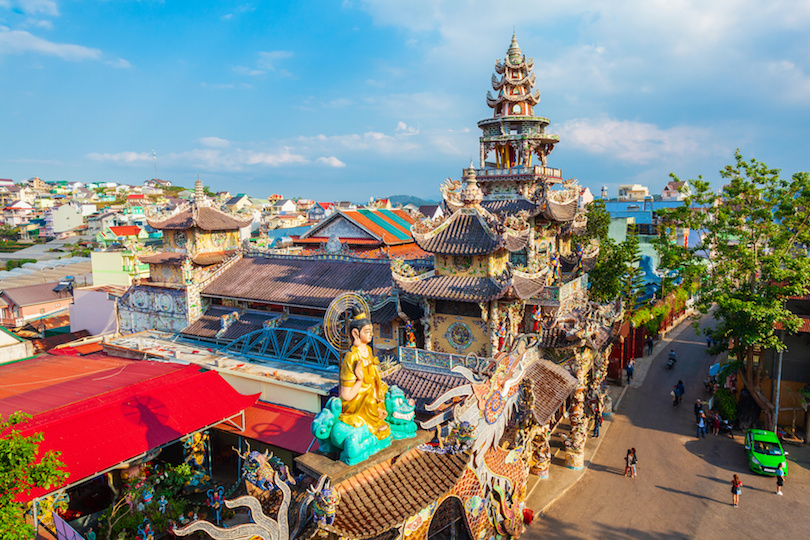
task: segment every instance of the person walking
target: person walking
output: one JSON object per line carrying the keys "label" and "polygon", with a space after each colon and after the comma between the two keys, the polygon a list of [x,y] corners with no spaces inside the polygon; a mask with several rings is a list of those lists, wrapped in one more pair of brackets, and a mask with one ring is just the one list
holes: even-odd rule
{"label": "person walking", "polygon": [[777,489],[776,494],[781,496],[783,495],[782,488],[784,484],[784,462],[779,464],[776,472],[777,484]]}
{"label": "person walking", "polygon": [[637,467],[638,459],[637,455],[636,450],[635,448],[631,448],[632,457],[631,464],[632,473],[632,477],[636,477],[637,475]]}
{"label": "person walking", "polygon": [[733,477],[731,490],[732,496],[732,503],[734,507],[738,507],[739,501],[739,496],[741,492],[742,483],[737,474],[734,474]]}
{"label": "person walking", "polygon": [[703,411],[702,403],[700,399],[697,399],[696,403],[694,407],[694,413],[696,418],[696,422],[698,422]]}
{"label": "person walking", "polygon": [[711,426],[713,435],[717,436],[719,434],[719,430],[721,422],[720,419],[720,415],[716,413],[712,415],[711,422]]}
{"label": "person walking", "polygon": [[633,456],[632,451],[631,449],[627,449],[627,453],[625,459],[626,463],[625,472],[624,477],[631,476],[632,478],[632,462]]}
{"label": "person walking", "polygon": [[672,390],[671,390],[670,395],[672,398],[674,408],[675,407],[677,407],[679,401],[677,385],[674,385]]}
{"label": "person walking", "polygon": [[704,438],[706,437],[706,433],[707,421],[705,414],[701,413],[697,423],[697,438],[703,437]]}
{"label": "person walking", "polygon": [[632,357],[626,365],[627,379],[628,384],[632,381],[634,370],[635,361]]}
{"label": "person walking", "polygon": [[677,384],[678,392],[679,396],[678,403],[680,403],[684,394],[685,394],[685,388],[684,384],[682,380],[679,380]]}
{"label": "person walking", "polygon": [[593,436],[595,438],[599,437],[599,431],[603,421],[601,410],[597,407],[595,411],[594,417],[594,421]]}
{"label": "person walking", "polygon": [[653,344],[654,344],[652,336],[648,336],[646,341],[647,347],[647,355],[651,355],[653,351]]}

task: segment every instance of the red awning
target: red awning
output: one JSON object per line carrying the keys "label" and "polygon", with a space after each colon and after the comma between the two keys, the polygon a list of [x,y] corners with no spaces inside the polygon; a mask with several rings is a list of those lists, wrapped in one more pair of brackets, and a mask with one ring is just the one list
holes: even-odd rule
{"label": "red awning", "polygon": [[42,431],[44,438],[40,446],[40,452],[53,450],[61,452],[61,459],[70,475],[65,483],[47,490],[37,489],[20,500],[30,500],[60,488],[93,477],[106,470],[176,440],[185,435],[216,424],[242,411],[256,402],[258,395],[246,396],[235,391],[218,373],[211,371],[204,372],[198,366],[189,366],[179,370],[173,369],[162,375],[36,415],[22,430],[23,436]]}
{"label": "red awning", "polygon": [[313,414],[263,402],[259,402],[245,409],[245,430],[241,431],[229,423],[218,424],[216,428],[233,433],[301,454],[318,449],[317,441],[313,442],[314,437],[309,429],[314,418]]}

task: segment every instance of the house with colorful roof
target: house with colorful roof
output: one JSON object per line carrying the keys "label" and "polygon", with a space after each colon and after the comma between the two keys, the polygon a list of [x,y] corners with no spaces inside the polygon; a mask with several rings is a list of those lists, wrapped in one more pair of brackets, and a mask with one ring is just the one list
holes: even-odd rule
{"label": "house with colorful roof", "polygon": [[72,300],[72,286],[68,281],[63,282],[49,282],[18,287],[8,288],[0,290],[0,318],[3,327],[10,328],[19,327],[30,321],[46,317],[58,312],[67,310]]}
{"label": "house with colorful roof", "polygon": [[338,209],[315,225],[306,233],[293,239],[296,245],[303,246],[310,250],[343,251],[365,256],[401,256],[409,259],[428,255],[415,244],[411,231],[414,219],[410,214],[402,210],[374,209],[342,210]]}
{"label": "house with colorful roof", "polygon": [[321,202],[317,202],[308,210],[306,214],[309,221],[319,221],[330,215],[334,212],[334,203]]}
{"label": "house with colorful roof", "polygon": [[682,201],[689,196],[691,190],[688,183],[684,181],[669,181],[663,189],[662,191],[661,198],[664,201]]}
{"label": "house with colorful roof", "polygon": [[292,214],[298,211],[295,201],[288,199],[284,199],[275,201],[270,208],[270,213],[274,215],[285,214]]}
{"label": "house with colorful roof", "polygon": [[122,211],[125,214],[140,216],[144,215],[144,207],[149,205],[150,203],[149,199],[142,193],[132,193],[127,196],[126,202]]}
{"label": "house with colorful roof", "polygon": [[3,221],[6,226],[15,227],[26,224],[34,215],[34,207],[29,203],[19,200],[15,200],[5,207],[3,211]]}
{"label": "house with colorful roof", "polygon": [[134,243],[141,243],[149,237],[146,230],[136,225],[126,225],[122,226],[107,226],[100,232],[96,234],[96,242],[104,247],[110,247],[114,245],[122,246]]}
{"label": "house with colorful roof", "polygon": [[245,193],[241,193],[233,197],[232,197],[225,202],[224,205],[227,210],[231,212],[236,212],[252,205],[249,197]]}

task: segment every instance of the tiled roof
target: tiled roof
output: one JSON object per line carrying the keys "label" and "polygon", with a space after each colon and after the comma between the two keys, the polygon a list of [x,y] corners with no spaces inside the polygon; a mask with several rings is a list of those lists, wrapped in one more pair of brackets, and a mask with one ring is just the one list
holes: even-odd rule
{"label": "tiled roof", "polygon": [[374,209],[360,209],[358,210],[340,210],[319,223],[301,237],[302,239],[317,236],[321,230],[339,220],[346,220],[362,229],[379,241],[389,245],[394,245],[414,242],[409,228],[415,221],[408,213],[402,210]]}
{"label": "tiled roof", "polygon": [[483,201],[479,204],[488,211],[495,214],[515,214],[520,211],[527,211],[530,217],[538,214],[542,210],[540,206],[533,202],[521,197],[522,198],[499,200]]}
{"label": "tiled roof", "polygon": [[414,449],[397,457],[379,464],[338,484],[341,495],[341,500],[332,530],[341,536],[363,540],[377,536],[400,524],[449,491],[461,477],[470,457],[467,453],[449,454],[430,453]]}
{"label": "tiled roof", "polygon": [[564,222],[573,220],[576,214],[578,203],[577,199],[573,199],[566,203],[562,204],[547,200],[543,209],[543,215],[550,221]]}
{"label": "tiled roof", "polygon": [[48,282],[39,284],[11,288],[3,289],[3,294],[9,298],[12,302],[18,306],[26,306],[39,304],[61,300],[69,300],[73,296],[71,291],[67,290],[58,293],[53,290],[60,282]]}
{"label": "tiled roof", "polygon": [[[577,269],[579,262],[579,258],[575,253],[570,256],[560,256],[560,267],[563,272],[571,272]],[[582,270],[587,273],[595,267],[597,260],[596,255],[591,257],[583,257],[582,262]]]}
{"label": "tiled roof", "polygon": [[[221,306],[212,306],[198,319],[180,332],[185,335],[214,339],[221,328],[220,320],[222,316],[239,310],[235,308],[229,308]],[[262,328],[264,322],[279,317],[278,313],[250,311],[240,314],[239,320],[233,323],[219,338],[226,340],[234,340],[248,333]]]}
{"label": "tiled roof", "polygon": [[535,296],[548,285],[548,276],[544,273],[541,275],[524,276],[518,273],[514,273],[512,281],[513,290],[518,297],[522,299],[531,298]]}
{"label": "tiled roof", "polygon": [[220,263],[235,254],[237,250],[232,250],[230,251],[214,252],[198,254],[192,257],[192,263],[202,266],[208,266]]}
{"label": "tiled roof", "polygon": [[400,365],[398,369],[385,375],[383,379],[390,386],[395,385],[402,389],[407,398],[414,399],[417,412],[427,413],[425,406],[434,401],[448,390],[468,383],[463,377],[454,374],[422,370],[416,368],[404,367]]}
{"label": "tiled roof", "polygon": [[138,260],[143,263],[152,264],[163,264],[175,266],[179,266],[186,260],[187,256],[185,253],[165,252],[153,253],[155,254],[141,255],[137,256]]}
{"label": "tiled roof", "polygon": [[511,252],[517,252],[527,247],[533,230],[529,228],[522,232],[517,234],[508,233],[504,235],[504,244],[507,250]]}
{"label": "tiled roof", "polygon": [[444,300],[452,300],[470,302],[480,302],[487,301],[502,297],[508,287],[496,284],[492,279],[485,277],[447,276],[431,276],[426,278],[410,281],[395,279],[399,288],[406,293],[421,297]]}
{"label": "tiled roof", "polygon": [[110,230],[117,236],[135,236],[139,235],[141,230],[138,226],[131,225],[129,226],[124,226],[110,227]]}
{"label": "tiled roof", "polygon": [[48,351],[62,344],[72,342],[91,335],[89,331],[85,330],[80,330],[75,332],[71,332],[64,334],[57,334],[49,337],[33,340],[33,344],[36,351]]}
{"label": "tiled roof", "polygon": [[244,257],[210,283],[203,291],[203,295],[254,300],[263,302],[325,309],[335,297],[344,292],[360,290],[373,297],[389,295],[391,290],[391,274],[390,265],[372,261],[313,259],[302,258]]}
{"label": "tiled roof", "polygon": [[563,367],[546,360],[538,360],[527,367],[526,376],[527,380],[531,381],[533,400],[532,413],[537,424],[541,426],[546,424],[554,415],[557,410],[567,399],[578,383],[576,378]]}
{"label": "tiled roof", "polygon": [[470,213],[465,209],[457,211],[444,222],[431,232],[425,234],[413,232],[413,236],[420,248],[428,252],[451,255],[479,255],[491,253],[502,246],[502,238],[494,232],[490,232],[486,229],[482,217],[476,212]]}
{"label": "tiled roof", "polygon": [[192,209],[188,209],[162,220],[151,219],[147,220],[150,226],[156,229],[163,230],[187,230],[195,226],[203,230],[211,231],[230,230],[235,230],[248,225],[252,222],[252,217],[245,219],[240,219],[221,211],[211,207],[205,206],[198,208],[196,221],[192,214]]}

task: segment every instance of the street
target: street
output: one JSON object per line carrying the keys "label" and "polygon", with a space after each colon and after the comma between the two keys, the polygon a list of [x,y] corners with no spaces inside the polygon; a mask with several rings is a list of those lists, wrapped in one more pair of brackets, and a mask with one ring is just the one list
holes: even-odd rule
{"label": "street", "polygon": [[[775,496],[776,478],[756,475],[748,470],[741,431],[735,431],[734,439],[721,435],[697,439],[693,407],[697,399],[707,397],[703,382],[709,367],[715,360],[706,353],[706,340],[687,323],[673,331],[671,346],[658,350],[645,376],[636,378],[622,400],[588,469],[581,480],[526,529],[525,538],[651,538],[658,539],[747,537],[760,538],[806,538],[810,520],[810,448],[785,446],[790,464],[783,496]],[[637,478],[624,477],[624,456],[630,447],[636,448],[639,461]],[[730,483],[735,472],[740,476],[743,486],[738,509],[731,505]],[[669,392],[681,378],[687,390],[679,408],[673,407]],[[671,347],[679,359],[672,371],[666,368],[666,358]],[[711,324],[712,319],[706,315],[701,324]]]}

